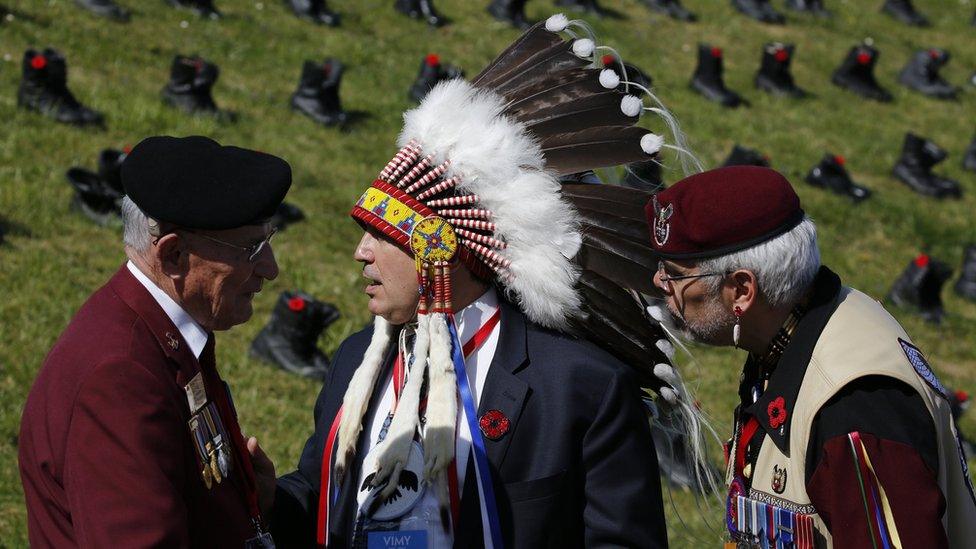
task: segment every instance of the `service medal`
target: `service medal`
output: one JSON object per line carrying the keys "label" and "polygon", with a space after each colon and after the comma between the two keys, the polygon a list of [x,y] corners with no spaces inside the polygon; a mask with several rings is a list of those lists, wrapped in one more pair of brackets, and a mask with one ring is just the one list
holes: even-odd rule
{"label": "service medal", "polygon": [[207,489],[212,489],[213,482],[212,475],[210,468],[209,463],[205,463],[201,473],[202,478]]}
{"label": "service medal", "polygon": [[219,466],[217,462],[216,451],[211,441],[206,444],[207,451],[209,458],[209,467],[213,475],[214,479],[218,484],[222,482],[223,478],[221,474]]}

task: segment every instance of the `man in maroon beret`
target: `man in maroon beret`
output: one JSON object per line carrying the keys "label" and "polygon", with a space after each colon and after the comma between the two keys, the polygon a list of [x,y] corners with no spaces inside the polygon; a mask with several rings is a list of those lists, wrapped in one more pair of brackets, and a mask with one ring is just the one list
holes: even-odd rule
{"label": "man in maroon beret", "polygon": [[776,171],[758,167],[727,167],[691,176],[656,195],[645,207],[653,247],[661,258],[654,282],[665,295],[669,320],[690,338],[709,345],[734,346],[750,352],[742,373],[734,432],[727,446],[727,523],[731,545],[772,547],[976,547],[976,504],[944,388],[902,327],[874,299],[843,285],[837,275],[821,264],[814,224],[804,213],[790,183]]}
{"label": "man in maroon beret", "polygon": [[150,137],[135,147],[122,165],[124,242],[128,261],[82,305],[45,360],[29,394],[21,420],[19,462],[27,508],[30,545],[35,548],[108,547],[266,547],[271,540],[262,523],[262,509],[270,508],[274,495],[274,467],[252,438],[244,439],[227,385],[216,371],[214,334],[250,319],[254,294],[279,273],[270,242],[273,231],[267,221],[284,197],[291,183],[291,169],[284,160],[267,154],[219,144],[205,137]]}

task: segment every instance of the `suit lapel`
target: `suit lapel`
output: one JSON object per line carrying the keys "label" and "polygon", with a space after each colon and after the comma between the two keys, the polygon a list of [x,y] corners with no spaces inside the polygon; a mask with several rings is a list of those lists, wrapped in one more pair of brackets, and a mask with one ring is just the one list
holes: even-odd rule
{"label": "suit lapel", "polygon": [[526,343],[526,329],[524,315],[508,302],[500,300],[501,315],[499,341],[487,375],[478,410],[479,418],[491,410],[498,410],[511,422],[506,433],[497,440],[484,438],[488,457],[496,476],[500,470],[518,422],[529,387],[527,383],[514,374],[528,362]]}

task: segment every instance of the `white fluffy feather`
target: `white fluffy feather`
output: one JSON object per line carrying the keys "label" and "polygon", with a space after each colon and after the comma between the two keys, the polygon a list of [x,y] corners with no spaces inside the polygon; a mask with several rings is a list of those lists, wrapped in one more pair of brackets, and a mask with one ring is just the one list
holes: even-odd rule
{"label": "white fluffy feather", "polygon": [[620,77],[616,72],[610,69],[604,69],[600,72],[599,79],[600,83],[604,88],[611,89],[615,89],[620,83]]}
{"label": "white fluffy feather", "polygon": [[353,375],[343,399],[343,412],[337,435],[337,457],[334,469],[337,479],[341,479],[349,463],[354,454],[359,434],[362,428],[363,419],[393,333],[393,326],[381,317],[377,316],[374,320],[374,331],[369,345],[366,350],[361,364]]}
{"label": "white fluffy feather", "polygon": [[560,12],[549,17],[546,21],[545,28],[551,32],[560,32],[566,29],[569,23],[569,18]]}
{"label": "white fluffy feather", "polygon": [[670,360],[674,360],[675,350],[674,345],[669,341],[665,339],[659,339],[656,343],[656,347]]}
{"label": "white fluffy feather", "polygon": [[459,190],[478,195],[482,206],[493,211],[497,237],[508,244],[499,254],[511,261],[510,277],[502,277],[506,290],[531,320],[545,326],[559,329],[567,326],[569,318],[579,312],[580,298],[575,289],[578,271],[570,260],[579,248],[580,238],[575,212],[560,195],[560,184],[552,174],[546,172],[541,149],[521,125],[501,115],[504,105],[502,98],[493,93],[477,89],[459,78],[436,85],[420,106],[404,114],[405,123],[399,139],[400,147],[413,139],[420,144],[426,154],[436,154],[435,163],[452,160],[446,177],[460,176]]}
{"label": "white fluffy feather", "polygon": [[595,44],[594,41],[588,38],[582,38],[573,42],[572,48],[575,55],[582,58],[588,58],[592,55],[595,48]]}
{"label": "white fluffy feather", "polygon": [[637,116],[642,112],[643,104],[638,97],[631,95],[626,95],[621,100],[621,110],[626,116],[631,117]]}
{"label": "white fluffy feather", "polygon": [[653,133],[647,133],[640,139],[640,144],[643,151],[648,154],[653,154],[658,152],[662,147],[664,143],[663,137]]}

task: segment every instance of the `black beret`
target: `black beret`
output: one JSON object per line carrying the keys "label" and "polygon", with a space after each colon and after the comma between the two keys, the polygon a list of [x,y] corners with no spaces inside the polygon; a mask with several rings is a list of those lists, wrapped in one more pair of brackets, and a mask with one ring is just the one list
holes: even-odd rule
{"label": "black beret", "polygon": [[154,136],[143,140],[131,150],[120,168],[124,191],[144,213],[153,219],[192,229],[215,230],[229,229],[262,222],[273,216],[291,185],[291,169],[288,163],[273,155],[231,146],[223,146],[209,138],[197,136],[179,138],[164,136]]}

